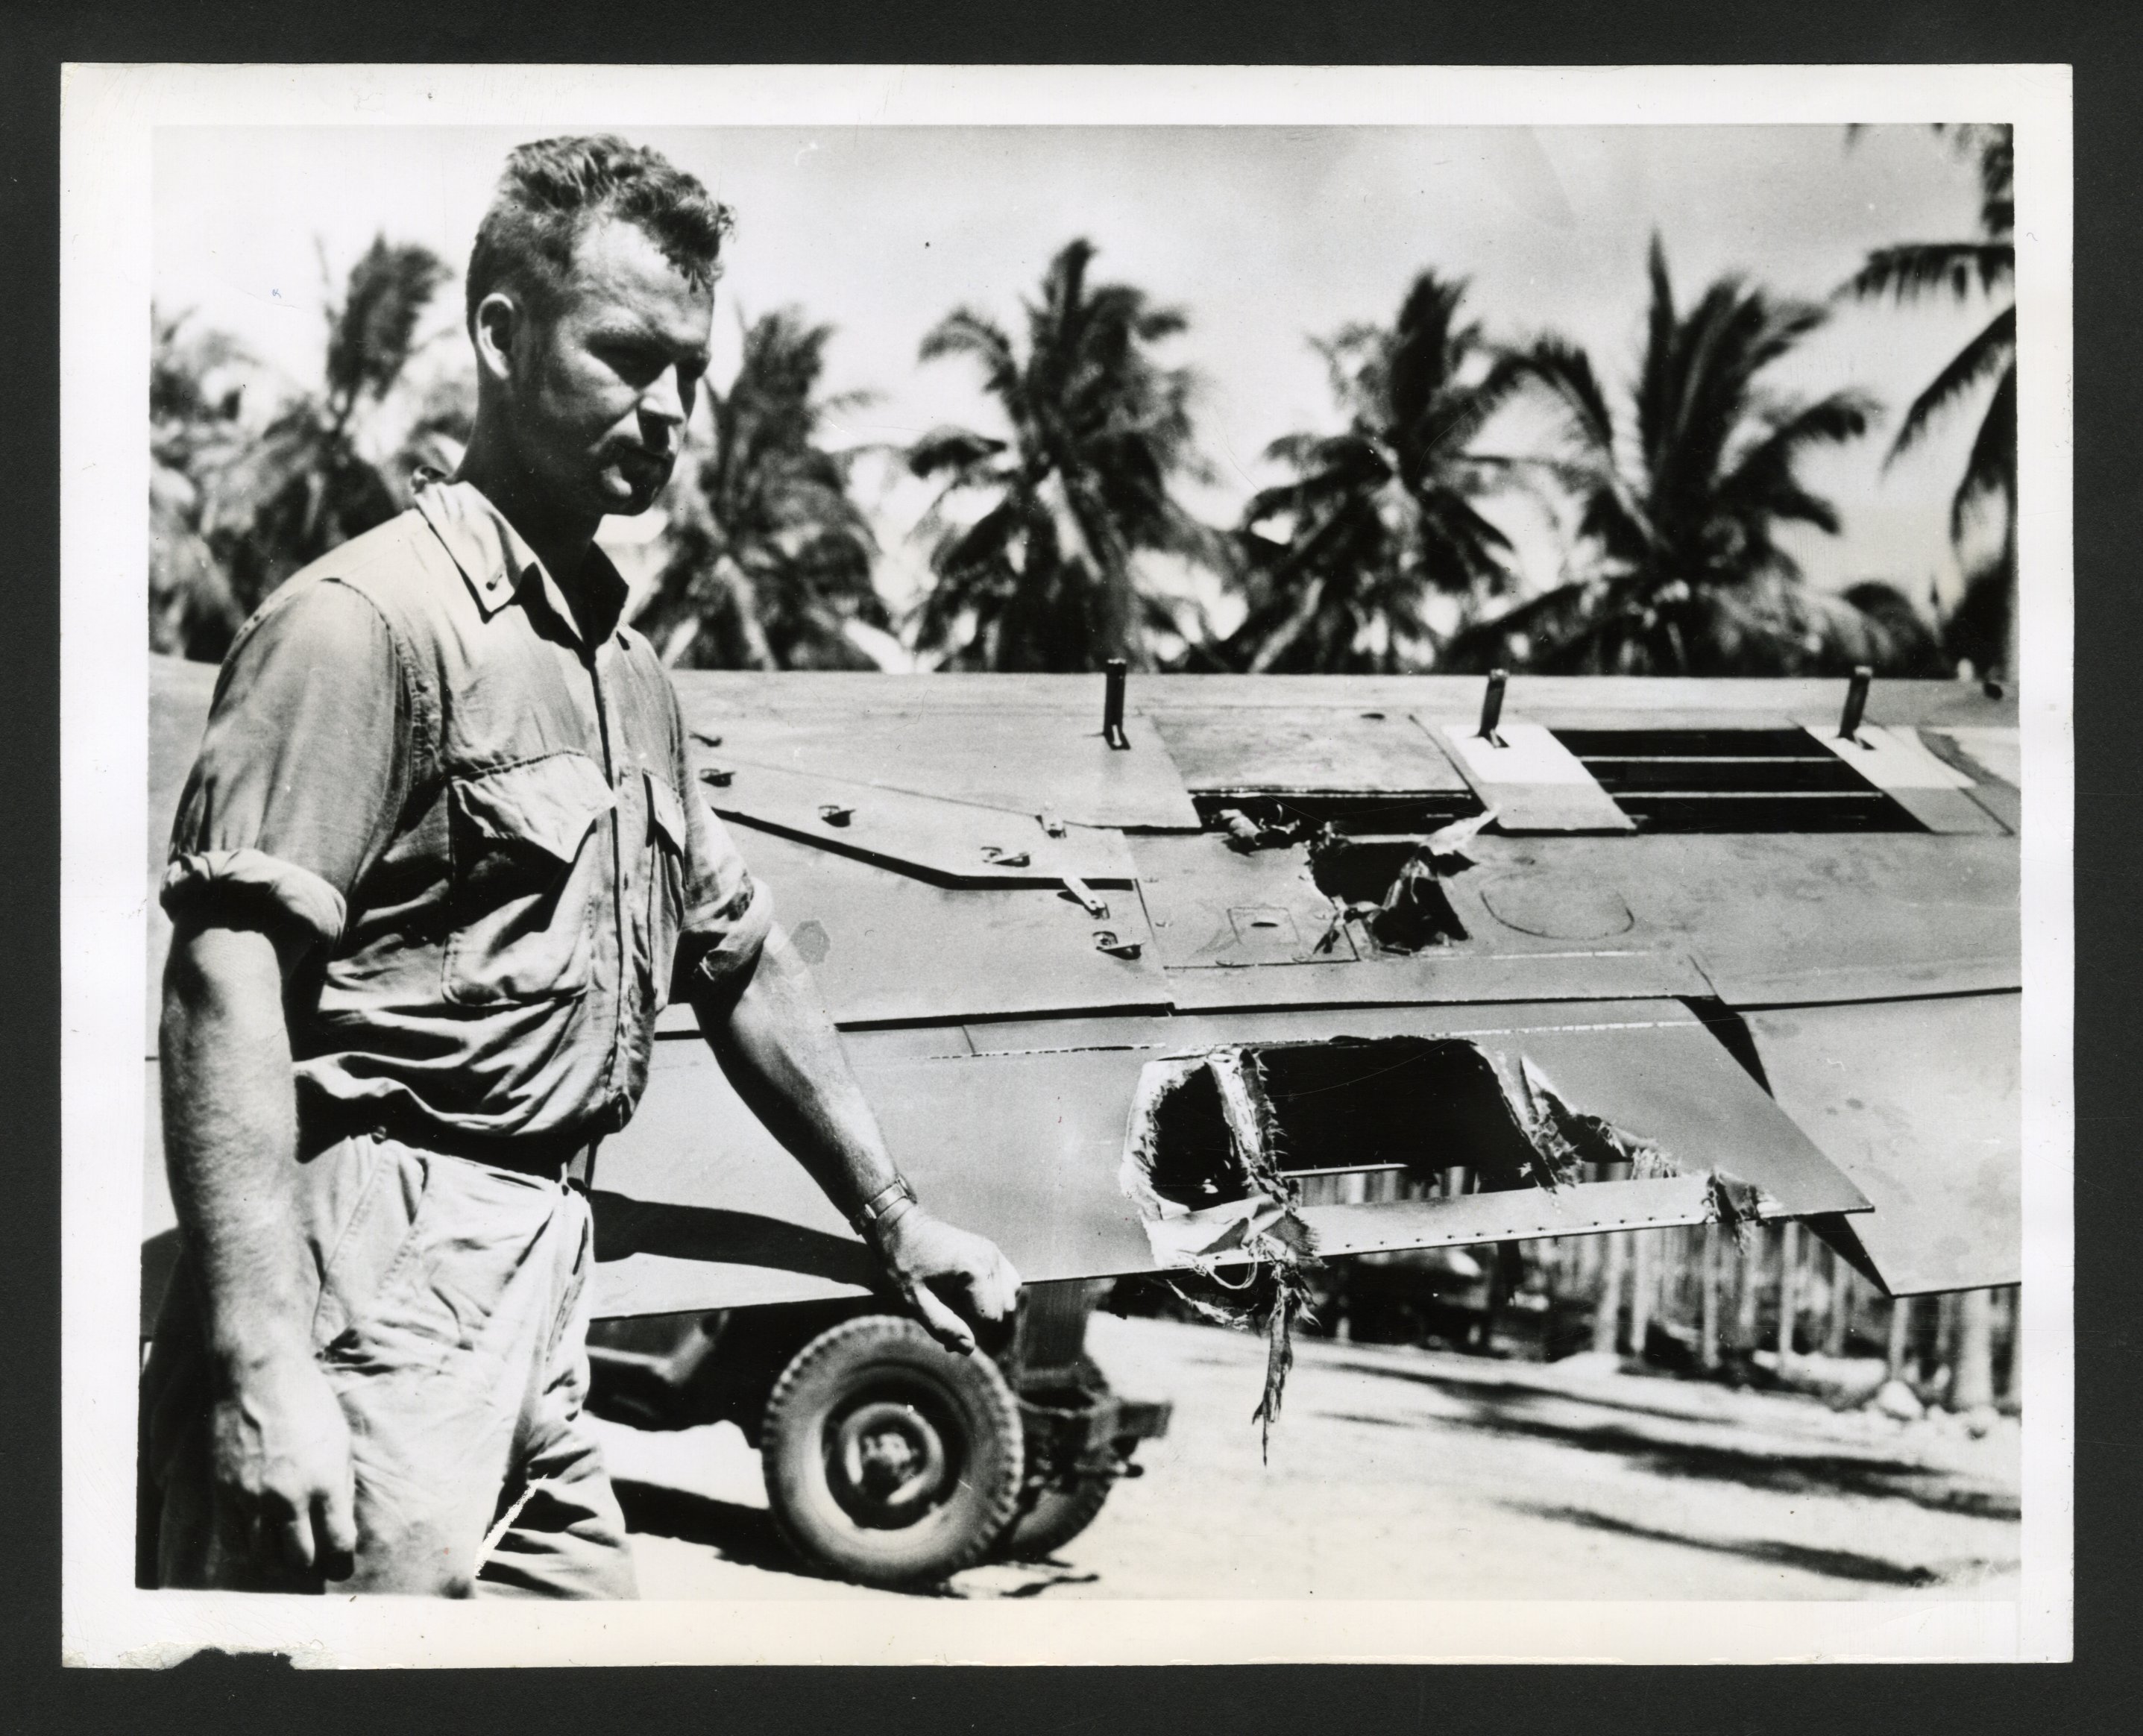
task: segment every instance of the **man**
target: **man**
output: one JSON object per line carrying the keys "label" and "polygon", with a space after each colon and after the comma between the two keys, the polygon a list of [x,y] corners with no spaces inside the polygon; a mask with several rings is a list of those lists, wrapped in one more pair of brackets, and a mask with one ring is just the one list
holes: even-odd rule
{"label": "man", "polygon": [[677,699],[648,643],[620,623],[625,585],[592,541],[601,517],[645,511],[672,472],[704,367],[725,210],[659,156],[606,137],[550,140],[514,151],[474,246],[466,291],[479,383],[477,426],[457,478],[423,482],[415,507],[290,580],[247,625],[229,655],[177,823],[162,898],[176,928],[164,988],[162,1058],[166,1159],[186,1249],[144,1378],[144,1451],[159,1584],[226,1588],[630,1596],[635,1589],[618,1507],[582,1417],[591,1240],[586,1205],[568,1175],[629,1117],[645,1086],[655,1016],[672,991],[688,998],[730,1081],[877,1249],[893,1287],[948,1348],[972,1350],[973,1336],[933,1282],[992,1321],[1012,1308],[1017,1278],[994,1245],[930,1217],[896,1171],[809,976],[692,779]]}

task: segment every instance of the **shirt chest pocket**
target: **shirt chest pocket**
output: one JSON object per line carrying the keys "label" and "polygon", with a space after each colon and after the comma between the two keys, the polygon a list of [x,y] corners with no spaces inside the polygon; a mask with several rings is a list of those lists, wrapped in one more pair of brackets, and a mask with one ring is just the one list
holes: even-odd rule
{"label": "shirt chest pocket", "polygon": [[482,1005],[574,997],[586,992],[593,979],[593,933],[605,873],[600,820],[616,800],[596,763],[582,753],[562,752],[449,781],[453,873],[451,931],[444,952],[443,993],[452,1003]]}
{"label": "shirt chest pocket", "polygon": [[669,783],[651,770],[645,774],[649,817],[648,882],[641,962],[646,990],[657,1011],[668,1003],[671,970],[685,906],[685,884],[688,823],[683,807]]}

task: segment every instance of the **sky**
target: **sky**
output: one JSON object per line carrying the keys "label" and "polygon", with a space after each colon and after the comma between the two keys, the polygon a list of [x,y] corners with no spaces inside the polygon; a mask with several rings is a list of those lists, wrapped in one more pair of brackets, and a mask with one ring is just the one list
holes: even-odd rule
{"label": "sky", "polygon": [[[953,308],[967,304],[1016,329],[1051,255],[1075,235],[1097,245],[1096,276],[1134,284],[1190,318],[1163,358],[1197,372],[1200,439],[1215,478],[1187,497],[1212,522],[1230,522],[1252,490],[1281,478],[1260,454],[1282,433],[1339,427],[1322,363],[1307,340],[1355,321],[1390,322],[1413,276],[1425,267],[1468,280],[1467,309],[1499,341],[1554,331],[1585,346],[1614,398],[1634,377],[1646,300],[1646,250],[1656,232],[1684,305],[1729,271],[1789,295],[1826,298],[1875,245],[1976,232],[1973,167],[1925,127],[1753,127],[618,128],[697,175],[736,214],[717,306],[713,381],[735,369],[740,319],[791,304],[833,328],[826,390],[871,394],[829,427],[830,446],[899,446],[947,422],[1001,430],[968,361],[917,362],[922,337]],[[317,379],[324,351],[325,294],[375,235],[426,244],[458,271],[515,131],[387,127],[166,129],[156,136],[154,294],[159,310],[226,331],[290,380]],[[1898,417],[1988,311],[1933,300],[1912,309],[1841,304],[1831,323],[1766,378],[1774,389],[1813,395],[1850,385],[1871,392],[1889,412],[1873,435],[1806,463],[1803,475],[1844,517],[1839,537],[1790,529],[1784,541],[1819,585],[1882,576],[1921,597],[1958,588],[1947,512],[1977,418],[1962,413],[1896,464],[1883,464]],[[921,581],[922,549],[908,533],[929,497],[892,461],[859,466],[858,484],[888,553],[881,584],[898,601]],[[1488,507],[1513,537],[1528,591],[1557,581],[1567,547],[1551,503],[1513,497]],[[421,367],[463,367],[458,280],[434,304]],[[1491,424],[1484,449],[1524,450],[1547,429],[1522,410]]]}

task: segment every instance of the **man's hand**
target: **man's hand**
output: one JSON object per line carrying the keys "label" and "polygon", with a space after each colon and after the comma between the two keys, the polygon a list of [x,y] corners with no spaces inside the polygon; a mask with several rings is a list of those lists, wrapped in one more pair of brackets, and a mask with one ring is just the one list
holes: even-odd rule
{"label": "man's hand", "polygon": [[[883,1193],[897,1175],[874,1115],[849,1065],[838,1032],[804,962],[776,927],[749,977],[733,992],[706,992],[694,1002],[702,1030],[736,1092],[844,1212]],[[958,1313],[930,1288],[933,1280],[964,1294],[969,1313],[985,1323],[1004,1321],[1015,1308],[1020,1279],[1000,1250],[989,1240],[934,1219],[910,1197],[871,1229],[869,1237],[908,1308],[946,1348],[964,1355],[975,1348],[975,1335]]]}
{"label": "man's hand", "polygon": [[309,1354],[278,1352],[229,1377],[214,1405],[212,1424],[214,1495],[230,1521],[228,1535],[244,1543],[260,1565],[271,1570],[278,1554],[287,1566],[304,1573],[317,1568],[328,1579],[347,1578],[357,1543],[349,1435],[346,1418],[324,1373]]}
{"label": "man's hand", "polygon": [[933,1280],[964,1290],[971,1313],[992,1323],[1007,1318],[1016,1305],[1020,1279],[1007,1259],[992,1241],[936,1219],[919,1205],[910,1204],[878,1229],[876,1238],[879,1254],[896,1287],[912,1311],[945,1348],[960,1354],[969,1354],[976,1346],[973,1333],[954,1309],[933,1291]]}
{"label": "man's hand", "polygon": [[[733,991],[703,992],[694,1002],[702,1030],[736,1093],[844,1212],[882,1194],[897,1175],[871,1107],[849,1066],[838,1033],[804,962],[776,927],[748,979]],[[910,1199],[874,1226],[869,1237],[909,1309],[945,1348],[964,1355],[976,1346],[973,1330],[929,1286],[933,1279],[964,1295],[972,1316],[992,1323],[1008,1318],[1016,1303],[1019,1277],[992,1242],[935,1219]]]}
{"label": "man's hand", "polygon": [[201,1287],[206,1348],[211,1364],[210,1466],[217,1552],[237,1551],[273,1581],[279,1556],[289,1570],[346,1578],[356,1543],[349,1438],[346,1419],[299,1323],[311,1318],[318,1287],[299,1221],[293,1067],[283,999],[285,982],[302,953],[298,938],[249,922],[199,924],[188,918],[178,922],[166,970],[161,1043],[165,1143],[174,1204]]}

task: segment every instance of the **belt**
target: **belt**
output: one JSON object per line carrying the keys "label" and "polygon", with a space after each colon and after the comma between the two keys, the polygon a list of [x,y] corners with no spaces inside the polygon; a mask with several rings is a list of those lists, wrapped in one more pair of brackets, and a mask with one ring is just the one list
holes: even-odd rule
{"label": "belt", "polygon": [[392,1140],[424,1152],[457,1158],[518,1173],[577,1182],[584,1189],[592,1185],[595,1156],[601,1138],[582,1134],[505,1135],[472,1132],[403,1117],[364,1112],[361,1108],[338,1106],[303,1115],[303,1149],[312,1153],[346,1138],[371,1136]]}

